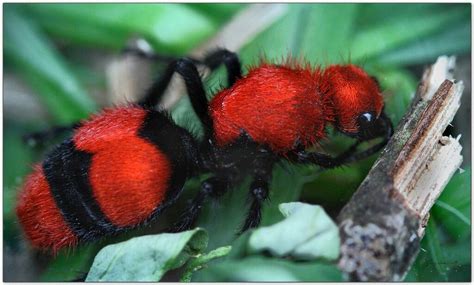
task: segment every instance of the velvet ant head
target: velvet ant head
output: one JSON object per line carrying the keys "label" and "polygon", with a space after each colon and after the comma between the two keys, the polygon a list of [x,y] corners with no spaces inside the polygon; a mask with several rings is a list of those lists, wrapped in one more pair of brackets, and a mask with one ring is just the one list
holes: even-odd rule
{"label": "velvet ant head", "polygon": [[330,66],[325,70],[323,78],[328,86],[326,87],[333,104],[335,116],[335,126],[342,132],[350,136],[356,137],[363,140],[369,139],[373,129],[378,123],[383,107],[383,100],[381,91],[377,81],[358,66],[351,65],[334,65]]}

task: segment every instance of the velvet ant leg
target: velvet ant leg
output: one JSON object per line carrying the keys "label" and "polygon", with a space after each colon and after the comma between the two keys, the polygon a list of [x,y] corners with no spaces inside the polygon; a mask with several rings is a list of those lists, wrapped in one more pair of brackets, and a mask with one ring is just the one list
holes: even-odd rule
{"label": "velvet ant leg", "polygon": [[224,194],[228,188],[228,184],[225,180],[218,177],[211,177],[203,182],[201,185],[201,188],[197,195],[191,200],[188,207],[184,211],[181,215],[179,221],[173,225],[173,227],[168,231],[173,232],[179,232],[187,230],[191,228],[195,222],[198,217],[200,212],[203,205],[209,197],[218,197]]}
{"label": "velvet ant leg", "polygon": [[296,163],[309,164],[309,163],[318,165],[324,168],[333,168],[344,165],[348,157],[352,157],[352,153],[355,152],[355,149],[358,143],[352,146],[349,150],[345,152],[341,155],[337,157],[332,157],[328,155],[314,152],[306,152],[305,150],[301,150],[294,152],[288,153],[286,156],[289,161]]}
{"label": "velvet ant leg", "polygon": [[[336,157],[332,157],[325,154],[307,152],[300,147],[296,147],[296,151],[288,153],[286,157],[290,161],[298,163],[313,163],[325,168],[333,168],[364,159],[378,152],[386,145],[393,133],[393,126],[391,120],[383,111],[377,123],[373,128],[371,135],[364,140],[360,140],[354,144],[344,152]],[[370,140],[378,137],[383,137],[383,141],[375,145],[370,148],[360,152],[357,152],[357,147],[361,142]]]}
{"label": "velvet ant leg", "polygon": [[256,228],[260,224],[261,220],[261,209],[263,204],[267,199],[269,195],[269,183],[267,179],[263,179],[257,178],[251,183],[250,190],[250,194],[252,197],[252,203],[243,226],[239,233],[242,233],[251,228]]}
{"label": "velvet ant leg", "polygon": [[226,66],[228,79],[228,86],[232,86],[238,79],[242,78],[241,64],[238,57],[236,53],[231,52],[226,49],[217,49],[209,54],[204,58],[203,63],[209,67],[212,70],[216,69],[220,64],[224,64]]}
{"label": "velvet ant leg", "polygon": [[201,78],[193,61],[188,58],[182,58],[173,61],[169,64],[164,73],[159,80],[155,81],[147,93],[147,94],[143,100],[139,102],[140,105],[148,108],[152,108],[157,104],[167,87],[174,73],[176,72],[181,75],[184,80],[189,97],[194,110],[202,123],[207,137],[209,137],[212,132],[212,120],[208,113],[207,100]]}
{"label": "velvet ant leg", "polygon": [[[227,49],[218,49],[209,53],[202,61],[191,57],[187,57],[196,64],[203,64],[213,71],[222,64],[226,66],[228,77],[228,86],[232,86],[236,80],[242,78],[241,63],[236,53],[228,51]],[[164,62],[169,63],[177,59],[176,57],[155,53],[146,41],[142,39],[137,39],[129,44],[122,50],[122,54],[131,54],[154,61]]]}
{"label": "velvet ant leg", "polygon": [[273,165],[277,161],[273,155],[273,153],[264,148],[258,150],[259,157],[254,161],[255,167],[253,180],[250,186],[250,198],[252,202],[245,221],[240,232],[240,234],[251,228],[257,227],[261,221],[261,210],[264,203],[269,198],[269,186],[272,176]]}
{"label": "velvet ant leg", "polygon": [[48,129],[28,134],[24,135],[22,138],[23,142],[24,142],[30,145],[35,146],[39,144],[41,145],[45,142],[49,140],[53,139],[62,134],[66,132],[72,131],[73,129],[77,128],[82,124],[78,122],[78,123],[73,124],[64,126],[55,126]]}

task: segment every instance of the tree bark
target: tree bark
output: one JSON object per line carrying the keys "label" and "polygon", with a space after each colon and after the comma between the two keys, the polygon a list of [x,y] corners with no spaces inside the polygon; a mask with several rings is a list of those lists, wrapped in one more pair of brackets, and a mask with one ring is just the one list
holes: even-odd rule
{"label": "tree bark", "polygon": [[429,211],[450,179],[462,162],[461,147],[457,139],[442,136],[443,132],[451,121],[460,105],[463,83],[451,80],[455,62],[454,57],[439,57],[436,63],[425,71],[409,110],[399,124],[393,136],[367,176],[351,199],[341,212],[338,218],[341,237],[341,254],[338,267],[353,281],[399,281],[403,279],[419,251],[419,246],[429,215]]}

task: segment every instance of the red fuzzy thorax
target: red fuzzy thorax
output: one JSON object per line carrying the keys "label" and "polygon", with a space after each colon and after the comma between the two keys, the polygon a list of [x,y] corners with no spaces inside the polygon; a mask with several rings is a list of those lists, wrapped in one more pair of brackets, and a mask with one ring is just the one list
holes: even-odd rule
{"label": "red fuzzy thorax", "polygon": [[210,113],[214,124],[215,138],[218,145],[222,146],[232,142],[245,130],[256,143],[269,145],[274,152],[283,152],[293,149],[297,141],[307,147],[325,137],[325,126],[327,122],[332,120],[332,110],[318,87],[320,71],[315,69],[264,64],[253,69],[243,78],[239,80],[231,87],[218,93],[210,103]]}
{"label": "red fuzzy thorax", "polygon": [[147,111],[139,107],[128,107],[124,108],[106,110],[99,115],[94,117],[83,125],[75,134],[73,139],[78,150],[86,151],[93,154],[92,162],[89,172],[89,178],[94,196],[105,216],[117,226],[129,226],[134,225],[145,220],[150,214],[164,199],[171,173],[171,166],[167,157],[148,141],[139,137],[137,133],[146,115]]}

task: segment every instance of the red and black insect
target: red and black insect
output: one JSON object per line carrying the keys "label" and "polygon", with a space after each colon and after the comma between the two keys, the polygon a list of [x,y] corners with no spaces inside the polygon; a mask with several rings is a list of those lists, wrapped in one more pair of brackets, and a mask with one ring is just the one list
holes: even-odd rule
{"label": "red and black insect", "polygon": [[[189,58],[173,60],[159,80],[153,84],[141,102],[116,108],[107,109],[74,126],[72,136],[54,149],[26,180],[19,197],[17,213],[26,234],[33,246],[44,249],[51,248],[55,251],[85,241],[90,241],[126,230],[148,222],[159,215],[177,199],[187,179],[203,173],[212,173],[211,177],[203,182],[200,190],[173,229],[184,230],[192,226],[202,205],[208,197],[221,195],[248,175],[253,176],[249,194],[253,200],[242,230],[258,226],[262,204],[268,198],[269,184],[274,164],[282,160],[298,163],[316,164],[324,168],[331,168],[364,158],[380,150],[392,134],[392,124],[384,113],[382,95],[377,81],[355,65],[333,65],[323,70],[290,62],[278,65],[263,62],[243,77],[237,55],[226,50],[217,50],[201,61]],[[192,105],[204,128],[204,138],[198,141],[189,131],[176,125],[165,112],[154,110],[175,71],[183,77]],[[332,124],[338,131],[357,139],[357,143],[337,157],[306,150],[326,138],[327,124]],[[203,64],[213,69],[224,63],[228,73],[228,88],[221,91],[208,103],[196,64]],[[357,152],[358,143],[382,136],[383,141],[364,151]]]}

